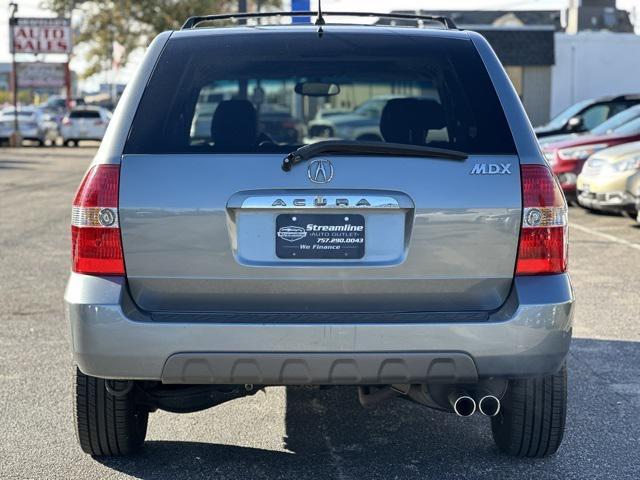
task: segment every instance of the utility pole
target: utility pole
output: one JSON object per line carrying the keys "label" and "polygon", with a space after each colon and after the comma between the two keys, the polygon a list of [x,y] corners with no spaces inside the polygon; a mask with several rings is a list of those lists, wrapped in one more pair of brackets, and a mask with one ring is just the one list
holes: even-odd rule
{"label": "utility pole", "polygon": [[[243,99],[247,99],[248,95],[248,83],[245,79],[239,82],[239,98]],[[247,0],[238,0],[238,13],[247,13]],[[247,22],[246,19],[239,19],[238,23],[245,26]]]}
{"label": "utility pole", "polygon": [[10,140],[10,145],[13,147],[20,147],[22,142],[22,141],[19,129],[18,110],[18,78],[16,57],[14,39],[15,18],[18,8],[18,4],[15,2],[9,2],[10,16],[10,29],[9,33],[11,41],[12,63],[12,90],[14,113],[14,130]]}
{"label": "utility pole", "polygon": [[[238,0],[238,13],[246,13],[247,11],[247,0]],[[243,25],[247,23],[246,19],[239,19],[238,24],[239,24]]]}

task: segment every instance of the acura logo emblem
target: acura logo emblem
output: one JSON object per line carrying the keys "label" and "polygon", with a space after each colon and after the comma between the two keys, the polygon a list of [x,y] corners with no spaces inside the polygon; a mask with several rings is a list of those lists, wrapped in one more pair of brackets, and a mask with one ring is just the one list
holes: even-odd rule
{"label": "acura logo emblem", "polygon": [[323,159],[319,159],[311,162],[308,167],[308,177],[311,182],[316,183],[327,183],[331,181],[333,177],[334,173],[332,163],[328,160]]}

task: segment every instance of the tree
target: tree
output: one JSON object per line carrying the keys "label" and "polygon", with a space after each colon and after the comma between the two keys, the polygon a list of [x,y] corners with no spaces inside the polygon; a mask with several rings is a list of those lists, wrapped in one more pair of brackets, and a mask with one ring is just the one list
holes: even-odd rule
{"label": "tree", "polygon": [[[82,20],[74,43],[87,46],[88,69],[82,74],[87,77],[99,72],[111,63],[113,42],[116,41],[126,48],[122,64],[126,63],[129,54],[141,47],[146,47],[155,36],[162,31],[179,29],[186,18],[193,15],[221,13],[238,11],[238,0],[111,0],[97,1],[75,0],[46,0],[47,6],[60,15],[69,15],[73,11],[79,10]],[[255,0],[247,2],[249,11],[257,11],[257,7],[271,7],[280,6],[282,0]]]}

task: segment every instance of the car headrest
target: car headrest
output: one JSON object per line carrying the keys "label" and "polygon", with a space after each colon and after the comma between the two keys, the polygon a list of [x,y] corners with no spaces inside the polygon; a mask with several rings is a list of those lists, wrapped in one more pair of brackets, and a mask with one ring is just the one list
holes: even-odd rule
{"label": "car headrest", "polygon": [[214,143],[215,147],[232,150],[241,150],[247,148],[251,149],[255,147],[257,140],[258,130],[256,109],[250,101],[238,99],[223,101],[219,103],[212,118],[211,131],[211,137]]}
{"label": "car headrest", "polygon": [[437,130],[446,126],[446,120],[442,106],[436,100],[417,98],[400,98],[389,100],[383,109],[380,122],[380,131],[386,142],[420,145],[424,144],[429,130]]}

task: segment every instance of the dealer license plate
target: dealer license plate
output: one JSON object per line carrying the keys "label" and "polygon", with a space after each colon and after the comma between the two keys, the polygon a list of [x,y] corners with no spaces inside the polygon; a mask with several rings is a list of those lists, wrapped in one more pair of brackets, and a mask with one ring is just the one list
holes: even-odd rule
{"label": "dealer license plate", "polygon": [[278,258],[287,259],[362,259],[365,252],[365,220],[363,216],[358,214],[281,214],[276,217],[276,254]]}

